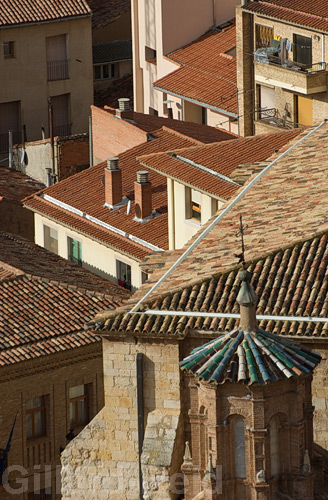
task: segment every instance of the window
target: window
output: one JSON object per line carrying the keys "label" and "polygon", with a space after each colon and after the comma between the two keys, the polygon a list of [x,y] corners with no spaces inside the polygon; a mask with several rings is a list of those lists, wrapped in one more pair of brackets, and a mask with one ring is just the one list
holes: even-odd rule
{"label": "window", "polygon": [[15,45],[13,41],[7,41],[9,42],[4,42],[3,46],[4,54],[4,58],[14,58],[15,56]]}
{"label": "window", "polygon": [[69,390],[70,424],[72,426],[77,426],[86,424],[89,420],[89,408],[88,385],[80,385],[79,386],[71,387]]}
{"label": "window", "polygon": [[185,190],[185,218],[193,220],[199,223],[201,222],[201,212],[202,198],[202,194],[196,190],[186,187]]}
{"label": "window", "polygon": [[293,39],[294,44],[293,47],[293,56],[294,62],[296,62],[309,66],[312,64],[312,38],[300,35],[294,34]]}
{"label": "window", "polygon": [[27,438],[35,438],[46,435],[46,409],[45,396],[40,396],[27,400],[26,405],[26,432]]}
{"label": "window", "polygon": [[118,68],[118,64],[116,63],[112,63],[114,64],[108,64],[98,65],[94,66],[94,79],[97,80],[113,78],[117,78],[119,73]]}
{"label": "window", "polygon": [[125,263],[118,260],[116,261],[117,267],[117,275],[118,285],[119,285],[130,290],[131,290],[131,266]]}
{"label": "window", "polygon": [[44,248],[56,254],[58,254],[58,235],[57,230],[54,229],[45,225],[43,226],[44,232]]}
{"label": "window", "polygon": [[201,110],[202,108],[202,124],[207,125],[207,108],[202,107]]}
{"label": "window", "polygon": [[262,25],[255,24],[255,29],[256,49],[269,47],[272,39],[273,39],[274,33],[273,28]]}
{"label": "window", "polygon": [[53,36],[46,38],[46,49],[47,71],[47,77],[48,81],[51,81],[67,79],[69,78],[69,67],[68,54],[67,41],[68,39],[66,33],[61,35]]}
{"label": "window", "polygon": [[233,419],[234,437],[234,446],[235,478],[246,478],[246,469],[245,446],[245,428],[244,419],[239,416]]}
{"label": "window", "polygon": [[20,101],[14,101],[10,102],[2,103],[0,105],[0,153],[8,153],[9,138],[8,131],[11,130],[13,131],[13,143],[16,144],[20,141],[20,107],[21,109]]}
{"label": "window", "polygon": [[155,109],[151,107],[149,107],[149,113],[147,114],[154,116],[158,116],[158,110]]}
{"label": "window", "polygon": [[79,265],[82,265],[82,253],[81,246],[82,248],[81,242],[78,241],[70,237],[67,238],[68,246],[68,260],[75,263]]}
{"label": "window", "polygon": [[156,63],[157,55],[157,54],[156,50],[151,48],[147,46],[145,46],[145,60],[149,62]]}
{"label": "window", "polygon": [[142,271],[141,274],[141,283],[144,284],[148,279],[148,274]]}
{"label": "window", "polygon": [[70,118],[70,94],[64,94],[51,97],[52,112],[53,120],[53,132],[54,136],[66,136],[70,135],[71,131]]}

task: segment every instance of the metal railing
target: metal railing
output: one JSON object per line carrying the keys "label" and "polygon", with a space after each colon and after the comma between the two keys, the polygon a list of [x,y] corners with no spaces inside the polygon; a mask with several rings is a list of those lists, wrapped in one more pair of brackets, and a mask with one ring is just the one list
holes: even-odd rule
{"label": "metal railing", "polygon": [[298,128],[299,124],[286,119],[283,115],[281,118],[279,111],[275,108],[259,108],[256,110],[257,116],[257,120],[264,123],[281,128],[287,129]]}
{"label": "metal railing", "polygon": [[[9,133],[7,132],[8,133],[0,134],[0,154],[5,154],[9,152]],[[14,131],[13,134],[13,144],[16,144],[20,142],[20,132],[16,131]]]}
{"label": "metal railing", "polygon": [[53,128],[53,134],[54,136],[65,137],[71,135],[71,124],[65,124],[67,125],[55,126]]}
{"label": "metal railing", "polygon": [[47,80],[50,81],[69,79],[70,78],[69,73],[69,61],[70,60],[66,59],[65,60],[51,61],[47,61]]}
{"label": "metal railing", "polygon": [[317,62],[312,64],[308,64],[308,65],[287,59],[283,59],[279,57],[269,54],[261,53],[263,54],[258,54],[254,53],[254,61],[259,63],[273,65],[278,66],[294,71],[298,71],[308,73],[315,73],[323,71],[326,71],[326,62]]}

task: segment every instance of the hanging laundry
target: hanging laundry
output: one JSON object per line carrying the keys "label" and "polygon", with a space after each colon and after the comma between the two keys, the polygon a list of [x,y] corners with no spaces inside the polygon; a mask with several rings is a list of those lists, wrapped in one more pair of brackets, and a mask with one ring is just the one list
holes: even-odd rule
{"label": "hanging laundry", "polygon": [[286,44],[286,49],[287,51],[291,51],[292,49],[292,44],[289,39],[287,39]]}

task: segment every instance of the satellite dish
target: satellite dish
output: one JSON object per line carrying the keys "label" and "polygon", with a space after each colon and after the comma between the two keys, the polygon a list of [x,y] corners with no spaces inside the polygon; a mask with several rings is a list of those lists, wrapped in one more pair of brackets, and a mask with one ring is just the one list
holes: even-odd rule
{"label": "satellite dish", "polygon": [[127,206],[127,210],[126,214],[128,215],[130,214],[131,204],[131,200],[128,200]]}

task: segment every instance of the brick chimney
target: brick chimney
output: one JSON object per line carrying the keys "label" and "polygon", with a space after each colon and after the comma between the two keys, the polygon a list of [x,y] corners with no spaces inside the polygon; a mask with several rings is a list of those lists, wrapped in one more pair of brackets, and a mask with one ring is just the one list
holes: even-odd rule
{"label": "brick chimney", "polygon": [[111,208],[116,205],[122,202],[122,173],[118,165],[118,157],[112,157],[107,159],[107,166],[105,169],[105,204]]}
{"label": "brick chimney", "polygon": [[116,111],[116,116],[117,118],[126,119],[133,119],[133,111],[131,107],[130,99],[128,98],[120,98],[118,99],[119,107]]}
{"label": "brick chimney", "polygon": [[152,215],[152,191],[151,184],[148,179],[148,171],[137,171],[137,180],[134,184],[135,206],[135,210],[136,218],[140,219],[144,219]]}

